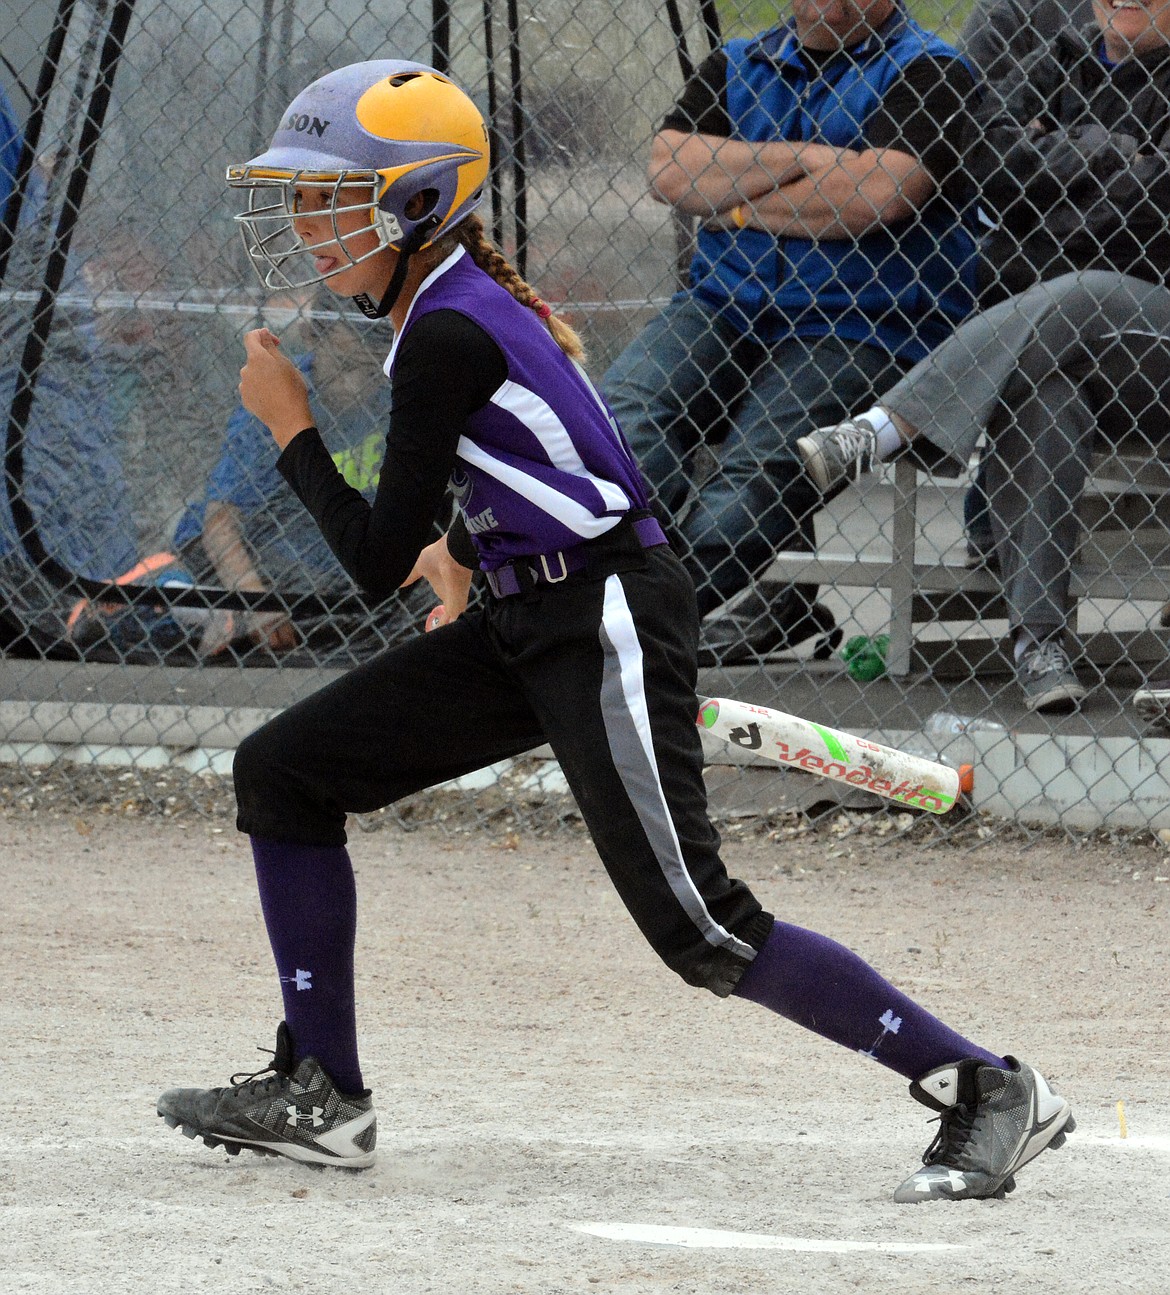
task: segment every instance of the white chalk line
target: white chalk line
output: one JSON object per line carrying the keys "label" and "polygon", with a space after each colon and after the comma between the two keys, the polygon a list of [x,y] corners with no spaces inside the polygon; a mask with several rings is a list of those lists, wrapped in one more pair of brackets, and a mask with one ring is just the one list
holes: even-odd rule
{"label": "white chalk line", "polygon": [[1161,1152],[1170,1152],[1170,1134],[1128,1134],[1124,1139],[1115,1133],[1111,1135],[1090,1133],[1083,1134],[1078,1131],[1070,1136],[1069,1146],[1074,1147],[1086,1145],[1110,1147],[1120,1151],[1133,1150],[1149,1150]]}
{"label": "white chalk line", "polygon": [[842,1240],[779,1236],[755,1233],[684,1227],[618,1223],[589,1222],[569,1225],[572,1230],[606,1239],[695,1248],[749,1249],[830,1253],[866,1253],[881,1252],[899,1254],[948,1252],[963,1249],[967,1247],[948,1243]]}

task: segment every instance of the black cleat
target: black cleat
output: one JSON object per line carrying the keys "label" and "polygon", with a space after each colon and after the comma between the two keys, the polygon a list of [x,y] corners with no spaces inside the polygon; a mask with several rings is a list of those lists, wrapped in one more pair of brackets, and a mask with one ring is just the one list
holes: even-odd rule
{"label": "black cleat", "polygon": [[939,1132],[923,1156],[923,1165],[894,1192],[894,1202],[911,1203],[937,1199],[1002,1199],[1015,1188],[1015,1172],[1046,1149],[1061,1147],[1075,1126],[1070,1107],[1033,1068],[1008,1056],[1009,1070],[969,1059],[933,1070],[911,1084],[910,1092],[916,1099],[940,1113]]}
{"label": "black cleat", "polygon": [[276,1051],[270,1067],[242,1079],[233,1075],[232,1086],[207,1089],[179,1088],[165,1091],[157,1102],[157,1112],[171,1128],[177,1128],[188,1138],[200,1137],[209,1148],[222,1147],[231,1156],[246,1148],[262,1155],[281,1155],[305,1163],[357,1169],[370,1167],[375,1160],[376,1116],[370,1092],[352,1096],[341,1094],[315,1058],[304,1058],[294,1066],[291,1035],[285,1022],[278,1029]]}

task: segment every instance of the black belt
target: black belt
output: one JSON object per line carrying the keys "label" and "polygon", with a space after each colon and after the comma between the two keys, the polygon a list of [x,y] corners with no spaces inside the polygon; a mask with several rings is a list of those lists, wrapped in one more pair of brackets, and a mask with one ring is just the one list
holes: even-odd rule
{"label": "black belt", "polygon": [[505,598],[529,591],[538,586],[552,586],[592,567],[596,572],[601,558],[619,555],[634,548],[653,548],[668,542],[656,517],[642,513],[634,518],[624,518],[610,531],[595,539],[554,553],[519,557],[494,570],[484,572],[494,597]]}

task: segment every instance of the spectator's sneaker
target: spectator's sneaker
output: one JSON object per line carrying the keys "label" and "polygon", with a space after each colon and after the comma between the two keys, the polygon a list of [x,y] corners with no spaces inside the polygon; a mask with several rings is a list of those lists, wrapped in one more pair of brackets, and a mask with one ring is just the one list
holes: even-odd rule
{"label": "spectator's sneaker", "polygon": [[1139,717],[1154,731],[1162,736],[1170,735],[1170,679],[1149,681],[1145,686],[1134,693],[1132,703]]}
{"label": "spectator's sneaker", "polygon": [[1001,573],[998,555],[993,541],[986,539],[981,535],[976,536],[974,532],[967,532],[965,566],[970,570],[984,570],[996,575]]}
{"label": "spectator's sneaker", "polygon": [[1029,648],[1016,664],[1017,676],[1028,710],[1035,712],[1053,712],[1073,710],[1087,694],[1087,689],[1076,676],[1069,654],[1059,638],[1050,638]]}
{"label": "spectator's sneaker", "polygon": [[237,1155],[242,1148],[262,1154],[282,1155],[301,1162],[355,1169],[367,1168],[375,1161],[376,1115],[369,1091],[353,1096],[340,1093],[315,1058],[305,1058],[294,1066],[291,1036],[285,1023],[281,1022],[273,1061],[267,1069],[243,1078],[233,1076],[231,1086],[206,1089],[171,1089],[158,1098],[157,1111],[170,1127],[179,1129],[189,1138],[201,1137],[208,1147],[222,1146],[229,1155]]}
{"label": "spectator's sneaker", "polygon": [[[74,604],[67,618],[67,638],[84,658],[136,664],[189,664],[197,657],[211,657],[223,651],[239,632],[231,611],[144,602],[96,602],[84,597]],[[154,585],[164,589],[185,589],[195,587],[192,578],[173,555],[161,551],[146,558],[112,582],[116,585]]]}
{"label": "spectator's sneaker", "polygon": [[797,440],[796,444],[808,475],[824,495],[829,495],[858,480],[873,468],[877,443],[875,430],[867,420],[861,417],[846,420],[832,427],[820,428]]}
{"label": "spectator's sneaker", "polygon": [[162,606],[150,604],[113,604],[82,599],[75,604],[67,619],[68,640],[85,656],[96,659],[103,655],[115,660],[137,663],[144,659],[160,659],[189,648],[191,637],[187,629]]}
{"label": "spectator's sneaker", "polygon": [[1009,1070],[968,1059],[932,1070],[909,1085],[914,1098],[940,1113],[938,1134],[923,1156],[923,1167],[911,1175],[894,1193],[895,1203],[911,1203],[939,1199],[1002,1199],[1015,1188],[1014,1173],[1048,1147],[1059,1148],[1076,1126],[1070,1107],[1033,1068],[1007,1056]]}
{"label": "spectator's sneaker", "polygon": [[1001,576],[1001,569],[997,553],[993,550],[984,550],[968,542],[966,549],[965,562],[966,569],[973,572],[985,572],[995,576]]}
{"label": "spectator's sneaker", "polygon": [[697,661],[700,668],[756,663],[774,654],[788,652],[807,640],[813,639],[812,655],[815,660],[827,660],[844,637],[831,611],[822,604],[812,602],[796,593],[793,586],[762,580],[730,609],[717,611],[701,625]]}

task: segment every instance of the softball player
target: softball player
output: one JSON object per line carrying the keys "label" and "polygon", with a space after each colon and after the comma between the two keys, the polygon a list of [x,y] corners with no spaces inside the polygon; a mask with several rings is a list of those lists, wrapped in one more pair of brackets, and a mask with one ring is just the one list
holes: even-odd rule
{"label": "softball player", "polygon": [[[1074,1128],[1069,1106],[1033,1068],[975,1046],[907,998],[841,944],[773,918],[723,866],[707,811],[695,701],[697,617],[693,588],[647,507],[646,487],[617,425],[580,365],[580,342],[488,242],[477,216],[489,165],[484,121],[470,99],[444,76],[415,62],[381,61],[349,66],[315,81],[294,100],[266,153],[229,171],[229,183],[250,195],[241,221],[250,256],[270,288],[323,280],[374,318],[389,313],[396,335],[387,363],[393,407],[378,491],[372,505],[344,482],[313,426],[301,375],[266,329],[247,334],[240,396],[281,447],[278,465],[353,578],[375,597],[425,575],[446,607],[449,622],[370,661],[277,717],[242,743],[234,765],[239,829],[250,835],[265,919],[281,982],[285,1015],[271,1068],[222,1088],[169,1090],[157,1105],[166,1122],[234,1154],[244,1147],[320,1164],[362,1168],[374,1161],[375,1111],[358,1062],[354,1002],[355,881],[346,848],[345,819],[547,742],[555,753],[606,868],[637,925],[664,961],[689,984],[755,1001],[902,1074],[942,1122],[922,1166],[896,1191],[896,1200],[1001,1196],[1014,1187],[1013,1171]],[[460,517],[444,539],[423,548],[449,483]],[[473,567],[484,571],[491,595],[463,615]]]}

